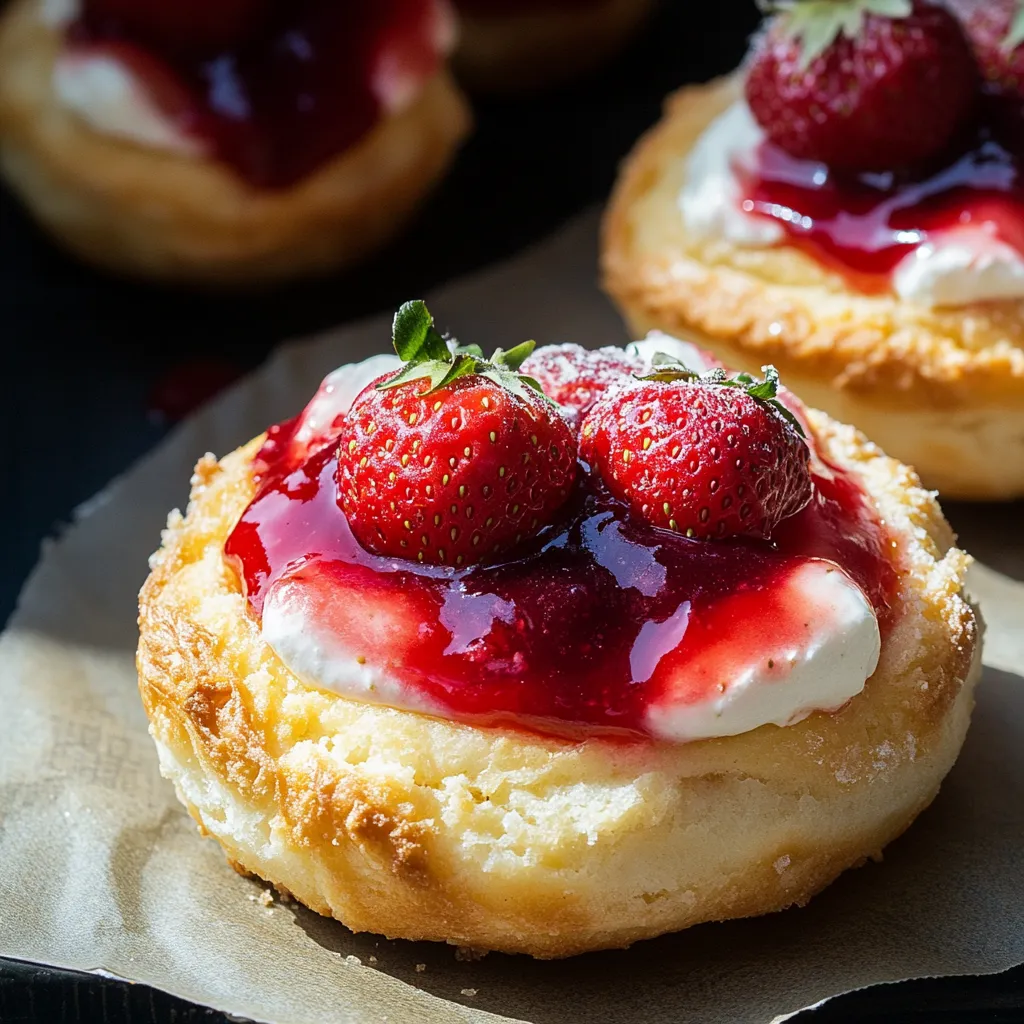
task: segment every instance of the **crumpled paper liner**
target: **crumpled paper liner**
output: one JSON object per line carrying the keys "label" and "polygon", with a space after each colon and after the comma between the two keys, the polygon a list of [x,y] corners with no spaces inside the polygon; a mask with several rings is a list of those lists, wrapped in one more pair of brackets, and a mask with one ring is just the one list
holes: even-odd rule
{"label": "crumpled paper liner", "polygon": [[[981,567],[972,581],[989,621],[987,667],[966,749],[935,803],[879,863],[848,873],[807,907],[764,918],[701,927],[618,951],[547,963],[496,955],[474,962],[457,960],[453,948],[352,935],[341,925],[274,898],[230,870],[215,843],[201,838],[159,772],[135,685],[136,597],[168,510],[185,502],[192,465],[208,449],[221,455],[302,406],[328,370],[387,347],[390,317],[381,316],[281,350],[267,365],[178,429],[167,441],[82,509],[74,525],[44,550],[0,648],[0,954],[139,981],[236,1015],[283,1024],[352,1021],[480,1022],[498,1020],[732,1024],[778,1020],[833,995],[872,984],[922,976],[997,972],[1024,961],[1024,683],[1014,672],[1024,665],[1024,585]],[[619,320],[594,286],[595,222],[592,214],[510,264],[443,290],[430,303],[440,323],[468,339],[507,347],[527,337],[605,344],[625,341]],[[1021,566],[1024,544],[1011,528],[1015,516],[962,507],[956,526],[979,536],[1000,565]]]}

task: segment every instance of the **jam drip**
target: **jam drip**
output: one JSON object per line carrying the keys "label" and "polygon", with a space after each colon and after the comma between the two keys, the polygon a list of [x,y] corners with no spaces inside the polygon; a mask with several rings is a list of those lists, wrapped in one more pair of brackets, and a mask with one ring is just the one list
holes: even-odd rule
{"label": "jam drip", "polygon": [[[585,472],[565,514],[508,563],[460,571],[370,555],[355,541],[335,500],[336,450],[329,444],[312,454],[291,444],[296,421],[273,428],[254,464],[259,490],[225,544],[225,556],[241,580],[253,615],[259,618],[274,587],[301,586],[305,610],[346,648],[456,717],[480,723],[512,723],[567,734],[583,729],[644,731],[645,712],[712,650],[727,647],[738,636],[750,646],[802,619],[805,628],[816,611],[805,606],[776,617],[779,590],[811,559],[828,559],[840,565],[863,590],[885,628],[896,583],[889,540],[860,489],[849,477],[818,463],[812,504],[782,526],[773,543],[750,540],[704,543],[658,529],[632,515]],[[728,652],[714,663],[725,673]]]}
{"label": "jam drip", "polygon": [[916,176],[901,176],[890,172],[843,178],[823,164],[795,159],[770,142],[762,143],[752,161],[738,161],[734,169],[740,183],[743,211],[770,219],[784,229],[789,243],[843,274],[854,288],[871,294],[890,290],[892,273],[903,258],[937,234],[957,229],[980,229],[1024,254],[1024,125],[1019,108],[1004,97],[989,95],[985,97],[978,120],[967,139],[937,167]]}
{"label": "jam drip", "polygon": [[143,83],[153,101],[183,134],[204,141],[210,153],[257,187],[280,188],[290,186],[362,139],[391,107],[398,105],[440,66],[441,8],[437,0],[376,0],[372,3],[347,3],[336,0],[216,0],[153,0],[151,5],[132,0],[86,0],[80,18],[68,28],[69,54],[108,56],[122,63]]}

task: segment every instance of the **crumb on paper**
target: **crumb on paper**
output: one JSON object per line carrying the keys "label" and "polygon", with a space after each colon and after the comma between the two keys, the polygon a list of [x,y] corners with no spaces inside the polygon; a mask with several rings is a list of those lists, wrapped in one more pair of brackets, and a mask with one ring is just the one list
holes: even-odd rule
{"label": "crumb on paper", "polygon": [[274,901],[272,891],[269,889],[263,889],[257,897],[256,895],[256,901],[262,906],[267,908],[271,907]]}
{"label": "crumb on paper", "polygon": [[458,946],[455,951],[455,960],[463,962],[472,962],[480,960],[488,955],[488,950],[484,950],[466,946]]}
{"label": "crumb on paper", "polygon": [[462,988],[461,991],[461,995],[468,997],[473,997],[477,995],[477,989],[473,988]]}
{"label": "crumb on paper", "polygon": [[418,963],[414,966],[417,973],[423,973],[426,969],[426,963]]}
{"label": "crumb on paper", "polygon": [[353,954],[350,954],[345,957],[346,962],[356,965],[362,965],[362,960],[357,956]]}

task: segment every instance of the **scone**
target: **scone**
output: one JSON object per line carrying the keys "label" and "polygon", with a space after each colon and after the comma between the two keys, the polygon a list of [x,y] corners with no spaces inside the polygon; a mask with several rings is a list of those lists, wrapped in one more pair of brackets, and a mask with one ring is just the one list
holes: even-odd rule
{"label": "scone", "polygon": [[796,6],[762,33],[746,66],[731,78],[683,89],[668,100],[662,121],[641,140],[625,164],[607,211],[602,241],[605,286],[635,331],[659,328],[692,338],[732,365],[754,368],[771,361],[804,400],[861,429],[893,455],[914,466],[926,484],[951,498],[998,499],[1024,495],[1024,195],[1020,178],[1022,105],[982,79],[960,24],[942,6],[915,1],[907,18],[866,14],[854,39],[841,30],[823,52],[807,54],[810,22],[827,8],[836,17],[866,5],[859,0]]}
{"label": "scone", "polygon": [[333,372],[303,413],[225,457],[199,460],[186,516],[173,513],[140,598],[139,682],[163,772],[202,831],[220,842],[230,862],[358,931],[550,958],[615,947],[707,921],[763,914],[805,902],[845,870],[879,854],[931,802],[966,736],[979,669],[979,620],[962,592],[966,562],[930,492],[855,430],[802,407],[774,376],[730,378],[690,345],[657,334],[630,348],[587,353],[575,346],[519,347],[483,362],[477,349],[447,347],[416,303],[396,317],[396,346],[406,361],[383,355]]}
{"label": "scone", "polygon": [[471,87],[498,93],[528,92],[554,85],[597,66],[623,44],[643,22],[653,6],[654,0],[455,0],[460,22],[460,40],[454,64]]}
{"label": "scone", "polygon": [[452,15],[443,0],[391,0],[370,6],[309,0],[289,5],[253,0],[216,3],[114,0],[14,0],[0,18],[0,170],[43,226],[64,245],[91,262],[126,274],[192,283],[246,285],[329,271],[359,259],[399,229],[445,170],[469,125],[468,107],[443,66],[454,39]]}

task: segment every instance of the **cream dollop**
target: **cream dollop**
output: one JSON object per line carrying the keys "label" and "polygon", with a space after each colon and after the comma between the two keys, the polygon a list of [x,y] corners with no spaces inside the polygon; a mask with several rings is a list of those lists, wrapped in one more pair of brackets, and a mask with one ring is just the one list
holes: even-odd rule
{"label": "cream dollop", "polygon": [[68,49],[58,57],[53,70],[53,88],[56,96],[65,109],[73,112],[97,132],[125,139],[145,147],[193,157],[203,155],[205,147],[201,140],[184,132],[155,102],[147,89],[124,63],[105,53]]}
{"label": "cream dollop", "polygon": [[994,231],[982,227],[952,229],[939,235],[932,235],[901,261],[892,275],[895,292],[906,300],[930,307],[954,307],[985,301],[1024,299],[1024,256],[1014,248],[995,237]]}
{"label": "cream dollop", "polygon": [[[879,660],[881,641],[877,618],[861,589],[840,569],[827,561],[810,561],[791,575],[773,597],[779,608],[814,609],[798,636],[783,628],[779,637],[758,635],[753,645],[746,639],[747,623],[737,623],[735,635],[723,637],[717,646],[687,666],[688,677],[677,686],[667,685],[664,695],[647,710],[647,726],[654,736],[679,742],[742,734],[767,724],[786,726],[798,723],[813,712],[837,710],[863,689]],[[730,676],[714,686],[722,645],[729,645]],[[702,693],[702,699],[693,702],[685,697],[690,692]]]}
{"label": "cream dollop", "polygon": [[[687,161],[685,180],[677,201],[687,230],[698,238],[720,238],[742,247],[754,248],[770,246],[784,241],[785,233],[781,225],[743,209],[743,198],[734,167],[750,160],[765,136],[744,101],[738,101],[711,123],[694,146]],[[903,259],[892,274],[893,289],[903,300],[927,307],[956,307],[980,302],[1024,298],[1024,255],[996,238],[991,230],[984,225],[968,229],[958,228],[927,234],[918,246]]]}
{"label": "cream dollop", "polygon": [[[812,560],[791,574],[774,597],[779,621],[795,628],[755,632],[739,621],[734,636],[722,637],[729,650],[723,662],[720,646],[713,664],[695,661],[692,678],[671,680],[649,710],[646,724],[654,737],[677,742],[739,734],[767,724],[785,725],[797,722],[815,710],[835,710],[859,692],[876,667],[881,644],[876,615],[861,590],[833,563]],[[386,667],[390,629],[385,611],[378,622],[367,622],[360,650],[354,650],[315,612],[319,606],[299,583],[286,577],[269,590],[263,610],[262,635],[288,668],[307,685],[335,692],[344,698],[452,718],[447,709],[398,679]],[[308,444],[325,431],[371,381],[399,365],[395,356],[378,356],[342,367],[329,375],[303,413],[295,438]],[[658,625],[658,637],[640,637],[633,651],[637,666],[652,665],[679,642],[686,627],[689,606],[683,605],[671,621]],[[697,346],[657,331],[630,347],[648,361],[659,351],[676,357],[693,369],[704,370],[712,366]],[[720,671],[722,664],[729,664],[729,678],[705,686],[701,674]]]}
{"label": "cream dollop", "polygon": [[764,139],[764,134],[745,102],[737,102],[720,115],[702,134],[689,155],[684,183],[678,198],[679,207],[688,231],[700,238],[723,238],[740,246],[761,247],[773,245],[783,240],[784,230],[771,220],[743,211],[740,185],[733,170],[733,161],[752,154]]}

